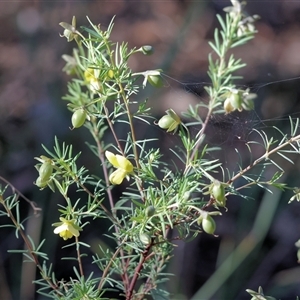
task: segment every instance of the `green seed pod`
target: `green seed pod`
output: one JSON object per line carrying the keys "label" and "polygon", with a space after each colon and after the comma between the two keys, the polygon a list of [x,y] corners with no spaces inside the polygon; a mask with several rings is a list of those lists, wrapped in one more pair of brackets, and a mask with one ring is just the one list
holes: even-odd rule
{"label": "green seed pod", "polygon": [[207,215],[202,221],[202,227],[205,232],[209,234],[214,234],[214,233],[216,229],[216,224],[213,218],[209,215]]}
{"label": "green seed pod", "polygon": [[167,115],[165,115],[159,120],[158,125],[159,127],[163,129],[167,129],[171,127],[174,122],[174,121],[171,116]]}
{"label": "green seed pod", "polygon": [[169,109],[165,112],[168,114],[164,115],[160,120],[159,119],[158,126],[163,129],[167,129],[167,132],[171,132],[174,131],[175,133],[178,127],[181,122],[180,117],[171,109]]}
{"label": "green seed pod", "polygon": [[77,128],[81,127],[84,123],[86,119],[87,115],[85,110],[82,108],[78,109],[73,113],[71,120],[73,127],[73,128]]}
{"label": "green seed pod", "polygon": [[149,75],[147,79],[150,84],[155,87],[158,88],[162,87],[164,84],[161,76],[159,75]]}
{"label": "green seed pod", "polygon": [[216,201],[218,205],[223,206],[227,205],[226,204],[225,189],[223,185],[217,180],[214,181],[211,192],[212,195]]}
{"label": "green seed pod", "polygon": [[50,177],[51,176],[53,171],[53,167],[50,161],[46,161],[40,166],[39,173],[39,177],[40,177],[42,181],[48,181]]}
{"label": "green seed pod", "polygon": [[154,206],[151,205],[147,207],[146,210],[146,216],[149,217],[153,216],[154,215],[156,210]]}
{"label": "green seed pod", "polygon": [[140,233],[139,238],[141,242],[145,245],[149,245],[151,242],[151,237],[146,233]]}
{"label": "green seed pod", "polygon": [[41,188],[43,188],[47,186],[48,181],[42,180],[43,179],[39,176],[36,180],[35,185]]}

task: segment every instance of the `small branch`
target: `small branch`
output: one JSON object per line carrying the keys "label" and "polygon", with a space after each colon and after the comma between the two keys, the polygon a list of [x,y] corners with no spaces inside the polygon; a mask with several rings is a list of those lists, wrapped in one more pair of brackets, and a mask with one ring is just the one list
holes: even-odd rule
{"label": "small branch", "polygon": [[298,135],[290,139],[286,142],[280,145],[269,151],[267,150],[260,158],[256,159],[253,163],[249,165],[244,169],[231,178],[227,183],[227,184],[231,184],[233,182],[237,179],[244,175],[244,174],[262,161],[266,159],[268,159],[269,156],[276,153],[283,148],[295,142],[300,140],[300,135]]}
{"label": "small branch", "polygon": [[80,272],[80,274],[83,278],[84,275],[82,262],[81,258],[79,245],[79,241],[78,237],[75,237],[76,243],[77,258]]}
{"label": "small branch", "polygon": [[30,206],[31,206],[36,216],[37,212],[42,210],[42,209],[36,206],[36,203],[30,200],[25,196],[16,188],[8,181],[4,178],[1,176],[0,175],[0,180],[1,180],[6,183],[6,184],[10,186],[11,189],[13,194],[17,194],[27,202],[28,202]]}
{"label": "small branch", "polygon": [[139,264],[137,266],[135,270],[134,275],[130,283],[129,289],[127,290],[126,299],[127,300],[133,299],[132,298],[132,296],[135,285],[140,275],[140,273],[143,267],[143,265],[147,258],[149,254],[151,248],[153,244],[153,241],[150,241],[152,242],[148,245],[147,246],[141,255]]}
{"label": "small branch", "polygon": [[111,132],[120,151],[123,156],[125,156],[125,154],[123,148],[119,142],[118,137],[116,135],[115,131],[113,127],[113,125],[109,117],[109,113],[107,108],[105,107],[107,106],[103,106],[105,112],[106,118],[107,121],[110,128]]}
{"label": "small branch", "polygon": [[[95,121],[93,124],[94,128],[91,132],[97,145],[98,153],[99,158],[101,162],[104,176],[106,185],[106,192],[108,196],[111,209],[111,214],[106,208],[106,207],[100,204],[102,209],[109,215],[113,214],[111,217],[113,221],[114,225],[114,229],[117,234],[119,234],[119,229],[118,227],[119,223],[117,219],[116,212],[114,208],[114,202],[113,197],[111,192],[109,178],[105,162],[104,152],[98,137],[99,133]],[[121,257],[124,277],[122,277],[125,288],[129,285],[128,277],[126,271],[125,261],[123,257],[124,257],[124,250],[120,246],[125,242],[118,240],[118,248],[113,257],[116,258],[119,253]],[[99,290],[102,287],[105,278],[108,273],[110,266],[113,261],[112,258],[106,267],[98,286]],[[108,119],[109,123],[111,123],[108,117],[108,112],[106,108],[104,108]],[[88,193],[93,197],[95,196],[91,192],[87,190]],[[115,135],[113,128],[111,128],[113,134]],[[119,149],[122,150],[122,148]]]}
{"label": "small branch", "polygon": [[11,211],[6,205],[4,200],[2,196],[0,198],[0,203],[2,204],[6,211],[9,217],[20,234],[22,238],[25,243],[29,253],[32,258],[42,277],[55,292],[60,296],[62,296],[62,294],[59,290],[58,286],[52,283],[52,282],[49,277],[45,273],[43,268],[40,264],[38,260],[38,257],[32,247],[30,242],[25,233],[19,225],[17,221]]}

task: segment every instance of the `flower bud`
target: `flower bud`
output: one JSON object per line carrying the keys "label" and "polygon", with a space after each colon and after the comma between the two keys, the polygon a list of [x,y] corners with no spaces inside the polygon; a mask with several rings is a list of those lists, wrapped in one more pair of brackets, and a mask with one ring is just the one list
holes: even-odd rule
{"label": "flower bud", "polygon": [[111,68],[109,71],[108,69],[107,76],[111,79],[115,78],[114,77],[114,72]]}
{"label": "flower bud", "polygon": [[187,191],[183,194],[183,199],[184,201],[188,201],[189,197],[190,199],[191,192]]}
{"label": "flower bud", "polygon": [[146,216],[149,217],[153,216],[154,215],[156,210],[154,206],[151,205],[147,207],[146,210]]}
{"label": "flower bud", "polygon": [[216,224],[213,218],[209,215],[207,215],[204,219],[203,217],[202,223],[202,227],[205,232],[209,234],[214,234],[214,233],[216,229]]}
{"label": "flower bud", "polygon": [[87,115],[85,110],[82,108],[78,109],[73,113],[71,120],[73,127],[73,128],[77,128],[81,127],[84,123],[86,119]]}
{"label": "flower bud", "polygon": [[222,206],[223,208],[226,204],[225,189],[223,184],[221,183],[217,180],[215,180],[211,189],[211,194],[216,201],[218,205]]}
{"label": "flower bud", "polygon": [[141,49],[144,55],[149,55],[153,54],[154,50],[152,46],[148,45],[144,45],[146,46],[142,46]]}
{"label": "flower bud", "polygon": [[151,237],[146,233],[140,233],[139,238],[141,242],[145,245],[149,245],[151,242]]}

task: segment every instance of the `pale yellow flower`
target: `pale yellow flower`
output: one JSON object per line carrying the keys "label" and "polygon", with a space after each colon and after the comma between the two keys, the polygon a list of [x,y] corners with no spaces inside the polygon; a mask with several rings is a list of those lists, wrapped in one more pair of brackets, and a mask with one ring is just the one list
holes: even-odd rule
{"label": "pale yellow flower", "polygon": [[78,232],[82,230],[82,228],[81,227],[75,224],[75,220],[67,220],[64,218],[60,217],[60,221],[62,222],[54,223],[53,226],[58,226],[54,229],[54,233],[57,234],[65,240],[66,240],[73,237],[73,236],[78,237],[80,233]]}
{"label": "pale yellow flower", "polygon": [[106,151],[105,154],[106,157],[109,161],[117,170],[114,171],[109,177],[109,181],[113,184],[117,185],[121,184],[125,177],[132,173],[133,171],[133,166],[131,162],[126,158],[125,157],[118,154],[116,154],[116,155],[109,151]]}
{"label": "pale yellow flower", "polygon": [[99,70],[97,69],[89,68],[85,70],[84,75],[85,79],[89,84],[89,86],[92,92],[96,92],[101,90],[101,85],[98,79],[99,74]]}

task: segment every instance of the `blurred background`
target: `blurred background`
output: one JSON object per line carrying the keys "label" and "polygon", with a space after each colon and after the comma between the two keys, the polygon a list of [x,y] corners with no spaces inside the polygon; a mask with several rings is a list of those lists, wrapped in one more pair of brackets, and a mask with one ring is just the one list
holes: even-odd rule
{"label": "blurred background", "polygon": [[[207,100],[203,88],[208,81],[207,70],[207,57],[211,50],[207,42],[213,38],[214,27],[218,26],[216,13],[223,14],[223,8],[231,5],[230,1],[186,1],[182,0],[148,1],[63,1],[36,1],[0,1],[0,176],[4,177],[25,195],[43,209],[39,217],[27,221],[27,231],[37,243],[47,236],[44,248],[61,278],[69,278],[73,266],[61,261],[63,243],[53,232],[52,225],[54,216],[58,218],[57,205],[63,199],[47,190],[40,191],[33,183],[37,177],[34,157],[44,154],[41,143],[51,148],[56,135],[59,140],[74,144],[74,152],[84,151],[79,161],[94,173],[98,172],[93,159],[84,142],[88,138],[85,128],[71,132],[71,115],[61,97],[66,94],[68,77],[62,71],[64,64],[61,56],[72,52],[75,43],[68,43],[58,35],[64,31],[58,24],[63,21],[70,23],[74,14],[77,19],[77,25],[88,25],[87,16],[95,23],[105,28],[116,14],[112,39],[117,42],[126,41],[131,47],[151,44],[156,50],[152,56],[137,55],[129,61],[134,72],[162,68],[165,74],[165,87],[159,90],[145,89],[139,96],[141,101],[148,97],[158,119],[170,107],[179,113],[187,109],[188,105]],[[217,220],[217,238],[203,234],[198,238],[189,243],[179,242],[170,269],[175,275],[166,286],[173,294],[172,299],[250,299],[245,288],[257,290],[260,285],[264,288],[265,293],[281,299],[296,299],[296,295],[300,295],[300,269],[297,263],[295,242],[300,238],[299,204],[286,205],[292,193],[274,191],[271,195],[255,189],[250,192],[255,202],[233,197],[228,200],[229,211]],[[296,117],[300,109],[300,1],[256,1],[249,1],[246,10],[250,15],[257,14],[262,18],[256,23],[258,31],[256,38],[244,46],[235,49],[234,54],[247,62],[247,67],[238,73],[246,78],[238,83],[259,95],[256,101],[256,113],[228,120],[222,120],[212,123],[209,130],[212,142],[230,148],[239,147],[243,151],[250,129],[257,126],[268,131],[273,125],[285,130],[288,125],[287,116],[291,114]],[[23,241],[15,238],[15,232],[9,228],[0,228],[0,299],[44,299],[34,293],[36,288],[31,282],[36,276],[33,264],[24,264],[21,255],[8,253],[7,249],[24,249]],[[284,180],[293,186],[299,186],[300,158],[294,157],[295,165],[284,165],[287,171]],[[167,150],[177,142],[169,136],[160,138],[161,146]],[[100,223],[98,236],[89,235],[85,236],[86,241],[96,244],[102,242]],[[227,151],[226,156],[220,158],[229,166],[234,166],[235,156]],[[20,201],[22,217],[32,214],[28,203]],[[8,219],[2,216],[0,224],[6,223]]]}

